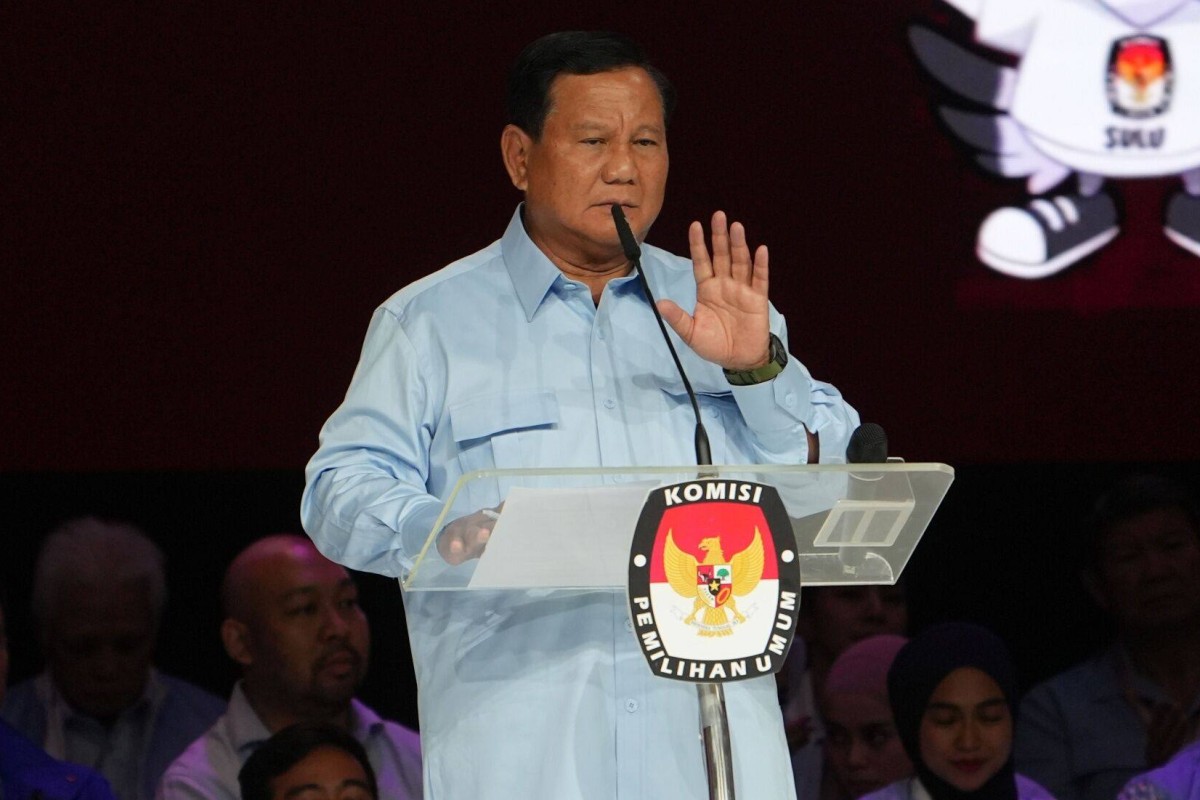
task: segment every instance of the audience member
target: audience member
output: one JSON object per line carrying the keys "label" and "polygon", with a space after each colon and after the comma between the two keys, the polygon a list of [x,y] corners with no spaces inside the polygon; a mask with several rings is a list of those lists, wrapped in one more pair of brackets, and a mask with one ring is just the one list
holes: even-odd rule
{"label": "audience member", "polygon": [[916,776],[896,782],[866,798],[877,800],[1054,800],[1044,788],[1015,771],[1012,753],[1016,690],[1015,672],[1007,648],[997,636],[979,626],[947,622],[924,631],[900,650],[888,674],[888,693],[898,734],[915,769]]}
{"label": "audience member", "polygon": [[[56,761],[6,723],[0,721],[0,797],[4,800],[113,800],[113,796],[106,782],[97,774],[85,768]],[[8,677],[9,655],[4,606],[0,602],[0,706],[4,701]]]}
{"label": "audience member", "polygon": [[1137,776],[1129,782],[1118,796],[1117,800],[1200,800],[1200,742],[1196,742],[1182,750],[1166,764],[1143,775]]}
{"label": "audience member", "polygon": [[907,640],[901,636],[885,634],[864,639],[846,649],[833,663],[824,685],[820,706],[825,725],[825,772],[821,793],[822,800],[854,800],[913,774],[913,767],[896,732],[887,691],[887,673],[897,653]]}
{"label": "audience member", "polygon": [[148,800],[167,765],[220,715],[225,704],[218,698],[190,684],[157,671],[151,664],[166,596],[163,556],[159,548],[134,526],[87,517],[70,521],[52,532],[44,542],[35,567],[32,605],[46,667],[42,674],[13,688],[4,707],[5,719],[54,758],[90,766],[103,774],[120,800]]}
{"label": "audience member", "polygon": [[1023,701],[1016,756],[1019,767],[1050,789],[1061,800],[1111,800],[1132,777],[1163,763],[1196,735],[1200,717],[1200,527],[1190,496],[1179,486],[1159,477],[1141,476],[1126,479],[1099,500],[1087,525],[1090,537],[1082,579],[1093,598],[1115,623],[1116,637],[1109,649],[1034,688]]}
{"label": "audience member", "polygon": [[351,733],[363,746],[376,773],[382,796],[396,800],[422,797],[422,778],[419,739],[414,732],[382,718],[353,697],[365,677],[369,653],[369,626],[358,603],[356,585],[346,570],[321,556],[308,538],[286,534],[259,539],[236,557],[228,569],[221,591],[225,617],[220,633],[227,653],[241,668],[242,678],[234,688],[227,712],[166,771],[157,796],[163,800],[239,800],[238,773],[250,755],[274,734],[294,723],[332,723]]}
{"label": "audience member", "polygon": [[365,751],[359,742],[342,728],[328,723],[298,723],[277,732],[250,756],[238,774],[242,800],[290,800],[295,797],[307,800],[379,800],[375,775]]}
{"label": "audience member", "polygon": [[892,586],[844,586],[807,588],[803,591],[798,632],[803,641],[803,647],[794,644],[787,661],[778,675],[781,702],[798,796],[804,798],[817,797],[823,783],[823,750],[826,733],[817,704],[828,673],[835,659],[852,644],[871,636],[883,634],[901,635],[905,632],[908,619],[906,595],[903,584]]}

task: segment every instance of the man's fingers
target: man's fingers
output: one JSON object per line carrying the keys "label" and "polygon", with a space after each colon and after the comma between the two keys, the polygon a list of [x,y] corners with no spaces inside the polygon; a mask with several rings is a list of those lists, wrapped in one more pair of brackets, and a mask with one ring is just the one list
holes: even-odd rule
{"label": "man's fingers", "polygon": [[699,282],[713,276],[713,270],[705,240],[703,225],[697,221],[693,221],[689,227],[688,233],[690,254],[692,259],[695,278]]}
{"label": "man's fingers", "polygon": [[456,565],[480,556],[490,538],[495,518],[493,510],[490,515],[482,511],[456,520],[443,531],[437,542],[438,551],[449,564]]}
{"label": "man's fingers", "polygon": [[749,248],[746,241],[744,225],[736,221],[730,227],[730,247],[731,275],[737,281],[743,283],[750,283],[752,274],[752,265]]}
{"label": "man's fingers", "polygon": [[730,242],[726,216],[723,211],[717,211],[713,214],[711,238],[712,244],[712,270],[714,275],[721,276],[730,274],[731,265],[730,250]]}
{"label": "man's fingers", "polygon": [[657,307],[663,319],[681,338],[686,343],[690,344],[694,322],[693,318],[672,300],[662,299],[657,302]]}
{"label": "man's fingers", "polygon": [[751,283],[751,287],[758,293],[764,295],[768,295],[769,283],[769,273],[768,269],[769,259],[768,249],[766,245],[760,245],[757,249],[755,253]]}

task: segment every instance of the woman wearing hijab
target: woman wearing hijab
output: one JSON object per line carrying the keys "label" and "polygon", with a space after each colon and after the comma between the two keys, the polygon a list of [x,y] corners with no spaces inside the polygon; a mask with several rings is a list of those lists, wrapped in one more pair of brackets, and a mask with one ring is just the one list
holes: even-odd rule
{"label": "woman wearing hijab", "polygon": [[897,733],[915,769],[915,776],[867,796],[873,800],[1053,800],[1052,796],[1035,782],[1015,773],[1011,752],[1017,696],[1013,664],[1004,644],[996,635],[978,626],[961,623],[946,623],[929,628],[900,650],[888,674],[888,689]]}
{"label": "woman wearing hijab", "polygon": [[821,794],[822,800],[854,800],[913,774],[913,767],[896,732],[888,696],[887,674],[898,652],[909,641],[901,636],[884,634],[866,638],[849,647],[833,662],[822,690],[821,709],[826,731],[824,750],[826,767],[824,771]]}

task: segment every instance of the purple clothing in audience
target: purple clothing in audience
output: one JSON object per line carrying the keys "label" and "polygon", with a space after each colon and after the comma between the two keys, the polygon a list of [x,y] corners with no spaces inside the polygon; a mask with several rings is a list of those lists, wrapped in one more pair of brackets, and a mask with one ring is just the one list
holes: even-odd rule
{"label": "purple clothing in audience", "polygon": [[1131,780],[1118,796],[1118,800],[1192,800],[1200,797],[1200,741],[1179,752],[1176,756],[1165,765]]}
{"label": "purple clothing in audience", "polygon": [[[167,769],[156,794],[157,800],[241,800],[237,775],[250,754],[271,736],[269,731],[250,705],[239,682],[234,689],[226,712],[203,736],[198,739]],[[422,796],[422,767],[419,739],[416,733],[398,724],[383,720],[372,710],[357,700],[352,700],[350,732],[363,746],[376,774],[380,798],[391,800],[419,800]]]}
{"label": "purple clothing in audience", "polygon": [[224,710],[226,704],[221,699],[185,681],[152,670],[141,698],[108,725],[73,710],[58,691],[47,673],[9,689],[3,711],[4,719],[54,758],[91,767],[105,776],[118,800],[150,800],[161,776],[169,764],[198,736],[211,726]]}
{"label": "purple clothing in audience", "polygon": [[[1128,690],[1143,703],[1170,702],[1170,698],[1158,685],[1134,671],[1123,651],[1115,647],[1034,687],[1026,696],[1018,713],[1014,747],[1017,768],[1047,787],[1060,800],[1112,800],[1129,780],[1149,769],[1144,756],[1147,744],[1145,725],[1126,695]],[[1191,721],[1200,713],[1200,697],[1186,710]]]}
{"label": "purple clothing in audience", "polygon": [[113,800],[113,795],[103,778],[91,770],[54,759],[6,723],[0,722],[0,796],[5,800],[34,800],[39,797],[48,800]]}
{"label": "purple clothing in audience", "polygon": [[[884,788],[866,795],[858,800],[931,800],[931,796],[918,779],[914,777],[896,782]],[[1015,777],[1018,800],[1055,800],[1054,796],[1036,782],[1017,773]]]}

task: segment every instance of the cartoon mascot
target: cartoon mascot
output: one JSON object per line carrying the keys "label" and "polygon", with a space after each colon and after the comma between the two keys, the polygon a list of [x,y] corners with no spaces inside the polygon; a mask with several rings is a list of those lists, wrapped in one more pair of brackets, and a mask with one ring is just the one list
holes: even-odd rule
{"label": "cartoon mascot", "polygon": [[[978,56],[931,29],[915,25],[909,37],[920,62],[952,94],[975,105],[973,109],[943,105],[938,112],[952,132],[975,151],[981,166],[1002,176],[1027,178],[1027,191],[1035,197],[1026,206],[1002,208],[987,216],[978,233],[977,254],[981,261],[1005,275],[1028,279],[1051,276],[1109,243],[1119,232],[1115,201],[1101,189],[1106,179],[1180,175],[1182,187],[1167,204],[1163,229],[1170,240],[1200,257],[1200,0],[946,0],[974,22],[978,43],[1019,57],[1017,67],[1007,67]],[[1048,194],[1073,174],[1077,190]]]}

